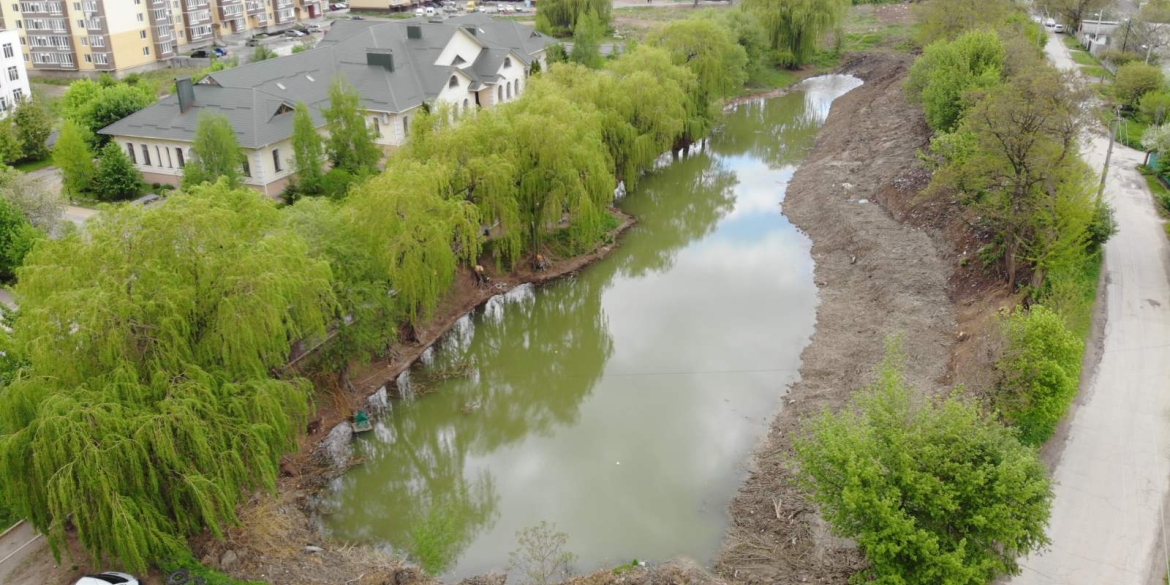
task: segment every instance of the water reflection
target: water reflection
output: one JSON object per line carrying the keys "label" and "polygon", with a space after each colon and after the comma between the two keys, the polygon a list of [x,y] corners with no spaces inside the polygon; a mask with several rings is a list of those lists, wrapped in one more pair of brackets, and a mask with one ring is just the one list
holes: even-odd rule
{"label": "water reflection", "polygon": [[413,538],[439,527],[449,532],[442,541],[455,560],[450,574],[460,576],[502,569],[519,529],[548,520],[570,535],[569,548],[580,557],[580,571],[633,558],[663,559],[681,554],[708,561],[718,546],[726,522],[725,507],[743,475],[743,462],[764,432],[784,387],[795,379],[800,354],[814,328],[816,297],[808,241],[779,214],[784,189],[834,97],[851,88],[852,78],[822,78],[787,96],[738,108],[707,146],[649,176],[621,204],[641,220],[611,257],[573,277],[540,289],[524,288],[493,302],[459,324],[411,379],[416,399],[396,404],[376,436],[360,441],[367,463],[339,480],[334,513],[326,522],[338,537],[408,548]]}

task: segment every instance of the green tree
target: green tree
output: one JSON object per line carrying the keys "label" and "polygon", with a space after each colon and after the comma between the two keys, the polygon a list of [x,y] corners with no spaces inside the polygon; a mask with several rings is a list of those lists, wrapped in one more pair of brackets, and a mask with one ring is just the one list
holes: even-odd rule
{"label": "green tree", "polygon": [[1127,108],[1134,108],[1144,96],[1162,89],[1165,83],[1164,75],[1160,67],[1139,62],[1131,62],[1119,67],[1113,87],[1114,96]]}
{"label": "green tree", "polygon": [[1014,287],[1024,268],[1031,268],[1033,290],[1042,289],[1046,272],[1081,256],[1089,240],[1089,227],[1096,216],[1093,174],[1079,158],[1078,139],[1084,124],[1084,95],[1075,90],[1050,66],[1044,64],[984,93],[969,110],[954,135],[939,137],[931,148],[944,162],[932,181],[932,188],[958,191],[961,201],[978,209],[980,226],[991,234],[1003,251],[1004,271],[1009,286]]}
{"label": "green tree", "polygon": [[537,30],[553,36],[564,37],[571,35],[575,30],[577,20],[591,11],[598,19],[603,31],[609,28],[612,18],[612,2],[605,0],[546,0],[537,6],[536,23]]}
{"label": "green tree", "polygon": [[59,108],[63,117],[77,122],[85,128],[88,136],[92,137],[94,147],[100,147],[108,141],[108,137],[99,134],[100,130],[158,101],[154,88],[148,83],[129,84],[113,82],[106,84],[89,80],[79,80],[70,84],[70,88],[62,98]]}
{"label": "green tree", "polygon": [[836,534],[856,541],[870,563],[863,580],[880,583],[982,585],[1002,575],[1019,574],[1018,557],[1039,549],[1048,543],[1045,533],[1053,495],[1045,467],[1034,450],[1020,443],[1012,430],[985,416],[980,409],[953,396],[937,402],[917,394],[907,384],[902,370],[904,357],[895,343],[882,364],[876,383],[854,396],[850,405],[836,415],[826,412],[806,425],[795,446],[803,482]]}
{"label": "green tree", "polygon": [[822,38],[836,27],[844,16],[849,4],[849,0],[745,0],[743,7],[757,16],[767,32],[772,48],[778,52],[781,64],[795,67],[809,63],[817,52]]}
{"label": "green tree", "polygon": [[252,52],[250,62],[258,62],[276,58],[278,55],[270,48],[265,45],[257,45]]}
{"label": "green tree", "polygon": [[1164,91],[1156,91],[1148,93],[1140,99],[1138,109],[1140,119],[1146,123],[1155,126],[1160,125],[1167,119],[1170,114],[1170,92]]}
{"label": "green tree", "polygon": [[922,102],[928,123],[934,130],[946,132],[951,131],[957,125],[970,102],[966,99],[967,92],[973,89],[985,89],[993,87],[1001,82],[1006,61],[1006,51],[997,34],[991,31],[981,30],[967,33],[953,41],[940,40],[927,46],[922,56],[916,60],[910,71],[906,84],[907,91],[911,98]]}
{"label": "green tree", "polygon": [[192,149],[192,157],[183,168],[182,185],[185,188],[204,183],[213,183],[223,178],[232,189],[240,185],[244,157],[229,119],[223,115],[203,113],[200,117],[196,127],[196,133]]}
{"label": "green tree", "polygon": [[302,193],[315,194],[321,192],[324,158],[322,140],[316,128],[307,105],[302,102],[298,102],[294,114],[292,142],[294,153],[294,168],[297,174],[297,187]]}
{"label": "green tree", "polygon": [[993,28],[1007,19],[1014,9],[1010,0],[932,0],[918,3],[915,7],[915,15],[920,24],[919,40],[925,45],[941,40],[952,40],[970,31],[987,28]]}
{"label": "green tree", "polygon": [[326,148],[329,157],[334,167],[343,169],[355,175],[375,171],[382,154],[374,140],[374,131],[367,125],[361,105],[361,95],[339,74],[329,87],[330,106],[322,110],[330,132]]}
{"label": "green tree", "polygon": [[58,190],[49,188],[44,181],[10,167],[0,166],[0,197],[15,206],[33,226],[46,233],[52,233],[60,221],[64,208],[64,202]]}
{"label": "green tree", "polygon": [[30,224],[17,207],[5,199],[0,199],[0,281],[11,280],[36,241],[41,237],[42,233]]}
{"label": "green tree", "polygon": [[28,160],[41,160],[49,156],[48,138],[52,131],[52,118],[40,100],[32,99],[27,99],[19,105],[12,115],[13,123],[18,137],[22,146],[22,158]]}
{"label": "green tree", "polygon": [[1018,309],[1002,322],[1006,344],[1004,353],[995,366],[1002,377],[995,398],[995,405],[1002,416],[1020,430],[1021,439],[1028,444],[1039,445],[1049,438],[1075,398],[1078,391],[1084,343],[1067,328],[1062,317],[1042,305],[1036,304],[1029,309]]}
{"label": "green tree", "polygon": [[577,24],[573,32],[573,47],[569,55],[570,61],[581,64],[593,69],[599,68],[602,64],[602,58],[600,52],[600,41],[605,31],[596,13],[590,11],[578,19]]}
{"label": "green tree", "polygon": [[19,134],[11,116],[0,121],[0,161],[4,164],[11,164],[20,160],[23,156],[23,145]]}
{"label": "green tree", "polygon": [[1095,19],[1098,12],[1111,8],[1114,4],[1114,0],[1038,0],[1037,5],[1043,12],[1060,16],[1073,31],[1078,30],[1083,20],[1091,18]]}
{"label": "green tree", "polygon": [[62,125],[57,142],[53,151],[53,162],[62,172],[62,180],[64,191],[68,194],[75,197],[80,196],[89,191],[96,171],[93,160],[93,154],[84,135],[84,130],[79,124],[72,120],[65,120]]}
{"label": "green tree", "polygon": [[230,190],[223,181],[174,195],[158,207],[123,206],[107,209],[85,229],[34,247],[15,291],[22,303],[11,334],[28,365],[24,375],[0,391],[0,478],[16,512],[33,523],[59,553],[69,525],[76,527],[78,542],[96,559],[112,556],[133,572],[186,549],[186,538],[207,531],[219,537],[233,521],[243,493],[259,488],[274,489],[281,455],[293,447],[307,417],[309,383],[296,377],[274,378],[269,371],[284,364],[297,340],[321,336],[334,314],[328,263],[311,258],[304,240],[286,228],[274,203],[248,189]]}
{"label": "green tree", "polygon": [[687,67],[696,75],[698,82],[697,90],[702,100],[714,102],[739,90],[746,79],[747,56],[745,51],[724,27],[708,19],[695,18],[672,22],[650,34],[647,39],[648,44],[664,49],[670,53],[675,64]]}
{"label": "green tree", "polygon": [[135,166],[124,151],[117,144],[108,143],[102,150],[98,158],[91,186],[92,193],[99,199],[105,201],[112,201],[130,199],[138,196],[146,187],[141,173]]}

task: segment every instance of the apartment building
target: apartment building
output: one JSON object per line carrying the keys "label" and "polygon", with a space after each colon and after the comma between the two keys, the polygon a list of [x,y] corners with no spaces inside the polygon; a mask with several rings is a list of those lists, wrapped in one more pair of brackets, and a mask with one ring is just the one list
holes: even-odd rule
{"label": "apartment building", "polygon": [[17,31],[9,30],[0,30],[0,119],[5,117],[22,101],[31,96],[28,78],[19,43],[20,38]]}
{"label": "apartment building", "polygon": [[169,59],[212,44],[218,38],[260,32],[274,32],[288,28],[299,21],[323,16],[323,0],[49,0],[19,1],[3,0],[0,4],[0,26],[16,31],[19,36],[22,57],[29,70],[46,75],[78,76],[106,71],[119,74],[165,67]]}
{"label": "apartment building", "polygon": [[341,75],[360,92],[367,121],[381,147],[388,153],[406,142],[412,122],[425,107],[445,105],[456,118],[518,99],[524,92],[534,62],[547,69],[546,49],[556,41],[524,25],[476,14],[432,22],[420,18],[388,22],[362,21],[337,21],[316,48],[300,53],[213,73],[194,86],[189,79],[180,80],[176,93],[101,130],[128,153],[148,182],[178,184],[184,164],[189,161],[199,117],[205,113],[225,115],[230,121],[245,155],[243,182],[272,197],[281,193],[294,174],[291,143],[293,111],[299,101],[306,104],[321,133],[329,133],[321,109],[329,105],[328,88],[335,77]]}

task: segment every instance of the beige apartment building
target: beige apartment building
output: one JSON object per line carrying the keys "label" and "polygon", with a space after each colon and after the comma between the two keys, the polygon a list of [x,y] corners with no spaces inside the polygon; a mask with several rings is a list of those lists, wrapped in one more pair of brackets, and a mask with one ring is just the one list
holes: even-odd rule
{"label": "beige apartment building", "polygon": [[166,67],[172,57],[188,55],[193,50],[210,45],[217,39],[286,30],[300,20],[319,18],[324,15],[324,0],[42,0],[17,2],[6,0],[0,6],[0,28],[15,30],[19,35],[23,55],[27,68],[33,75],[82,76],[105,71],[120,74]]}

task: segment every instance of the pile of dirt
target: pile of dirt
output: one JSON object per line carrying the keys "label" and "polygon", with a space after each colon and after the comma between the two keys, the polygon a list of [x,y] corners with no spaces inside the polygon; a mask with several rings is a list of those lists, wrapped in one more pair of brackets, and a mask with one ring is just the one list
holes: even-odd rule
{"label": "pile of dirt", "polygon": [[844,406],[854,391],[868,384],[873,366],[884,357],[886,336],[900,333],[907,356],[907,379],[923,392],[934,392],[946,382],[950,352],[957,336],[956,314],[949,296],[952,251],[936,230],[901,221],[881,206],[883,201],[913,199],[925,182],[915,153],[928,145],[929,132],[919,108],[905,100],[902,85],[913,56],[891,53],[869,53],[850,57],[839,71],[861,77],[866,84],[836,101],[810,155],[791,180],[783,206],[788,219],[810,236],[820,299],[816,332],[802,355],[801,380],[791,388],[747,479],[731,506],[732,526],[715,567],[721,576],[733,581],[745,583],[843,583],[865,563],[852,543],[834,537],[795,481],[791,440],[807,417]]}

